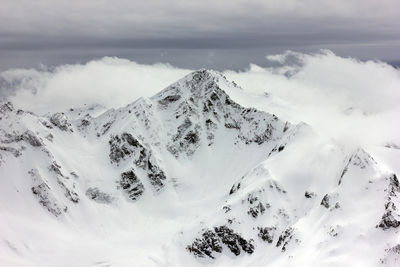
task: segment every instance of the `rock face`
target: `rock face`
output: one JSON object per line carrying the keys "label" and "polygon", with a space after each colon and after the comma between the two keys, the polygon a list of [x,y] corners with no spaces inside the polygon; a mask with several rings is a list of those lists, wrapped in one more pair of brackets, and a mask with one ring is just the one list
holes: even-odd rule
{"label": "rock face", "polygon": [[146,156],[146,150],[143,145],[140,144],[138,140],[128,133],[123,133],[120,135],[111,136],[109,142],[110,148],[110,152],[109,156],[112,163],[118,163],[128,157],[134,156],[134,161],[136,165],[142,166]]}
{"label": "rock face", "polygon": [[387,196],[385,206],[385,211],[380,222],[379,222],[378,226],[384,230],[391,228],[398,228],[400,225],[400,216],[398,202],[399,204],[399,200],[398,193],[400,196],[400,185],[396,175],[394,174],[389,177],[389,185],[387,191]]}
{"label": "rock face", "polygon": [[110,195],[106,193],[101,191],[100,189],[95,187],[91,187],[86,190],[86,196],[92,200],[98,203],[106,204],[110,204],[113,200],[113,199]]}
{"label": "rock face", "polygon": [[339,180],[339,186],[342,182],[342,180],[346,173],[348,172],[349,168],[354,167],[359,169],[364,170],[372,168],[377,164],[375,160],[364,150],[363,149],[359,148],[350,156],[343,170]]}
{"label": "rock face", "polygon": [[290,227],[289,227],[280,235],[278,240],[276,244],[276,247],[281,247],[282,252],[283,251],[286,251],[287,246],[292,239],[294,234],[294,229]]}
{"label": "rock face", "polygon": [[139,143],[140,142],[129,133],[124,133],[120,135],[112,136],[109,142],[110,148],[110,152],[109,156],[112,163],[118,163],[122,160],[126,158],[130,158],[135,166],[144,170],[147,174],[149,181],[156,191],[160,191],[164,185],[166,178],[164,171],[158,166],[158,162],[149,150]]}
{"label": "rock face", "polygon": [[50,121],[53,125],[57,127],[63,131],[73,131],[72,127],[71,129],[71,124],[68,120],[67,116],[63,113],[55,113],[50,117]]}
{"label": "rock face", "polygon": [[29,175],[31,176],[33,185],[31,188],[32,192],[37,199],[40,204],[44,207],[52,214],[57,217],[58,216],[60,216],[63,212],[67,211],[67,207],[66,206],[60,207],[60,204],[53,194],[49,186],[40,175],[38,170],[37,169],[33,169],[29,171]]}
{"label": "rock face", "polygon": [[258,227],[259,232],[258,236],[264,241],[270,243],[272,243],[274,239],[276,228],[277,227]]}
{"label": "rock face", "polygon": [[128,171],[121,174],[121,177],[119,181],[119,184],[121,187],[126,193],[129,198],[130,199],[134,201],[140,198],[140,197],[144,192],[144,188],[143,184],[138,178],[135,173],[131,170],[132,171]]}
{"label": "rock face", "polygon": [[215,253],[221,253],[222,251],[221,241],[220,240],[215,232],[211,230],[207,230],[202,233],[202,235],[200,238],[196,238],[191,245],[187,246],[187,250],[191,253],[197,257],[205,257],[205,256],[209,257],[213,259],[215,258]]}
{"label": "rock face", "polygon": [[[171,119],[175,120],[177,125],[175,132],[171,132],[172,139],[167,146],[169,151],[178,158],[180,154],[192,155],[198,148],[203,143],[211,146],[214,142],[216,132],[221,129],[227,129],[235,135],[235,144],[240,143],[250,144],[253,143],[260,145],[266,142],[279,138],[285,127],[286,122],[282,122],[274,115],[269,114],[250,108],[245,108],[232,101],[225,91],[221,90],[219,82],[228,83],[222,75],[216,74],[205,70],[201,70],[193,73],[176,83],[167,88],[152,98],[159,103],[159,109],[164,110],[172,108],[174,110]],[[287,122],[286,127],[290,128]]]}
{"label": "rock face", "polygon": [[198,257],[206,257],[215,258],[215,253],[221,253],[223,250],[221,244],[225,244],[233,255],[237,256],[243,251],[251,255],[254,251],[254,245],[252,244],[253,240],[247,240],[242,237],[231,229],[225,225],[214,227],[214,230],[207,230],[203,232],[201,238],[196,238],[191,245],[187,246],[187,250],[191,253]]}

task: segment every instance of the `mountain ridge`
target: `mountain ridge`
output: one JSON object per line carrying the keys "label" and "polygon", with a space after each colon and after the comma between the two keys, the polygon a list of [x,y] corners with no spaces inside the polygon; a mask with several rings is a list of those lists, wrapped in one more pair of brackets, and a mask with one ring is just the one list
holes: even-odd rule
{"label": "mountain ridge", "polygon": [[[399,207],[399,184],[396,174],[386,170],[364,147],[347,154],[328,139],[315,133],[311,126],[304,123],[293,124],[274,115],[249,107],[244,107],[232,100],[226,91],[242,89],[218,72],[202,69],[188,75],[149,98],[141,98],[121,108],[106,110],[98,104],[42,116],[16,109],[8,102],[0,105],[0,196],[3,203],[15,203],[15,207],[2,205],[2,227],[8,231],[1,237],[6,250],[5,259],[25,265],[44,264],[44,257],[52,266],[62,260],[67,265],[76,261],[56,252],[57,256],[45,255],[46,244],[57,242],[56,248],[63,250],[65,240],[76,240],[87,228],[83,244],[74,243],[71,249],[77,252],[81,250],[91,251],[86,244],[93,244],[95,248],[105,252],[110,245],[116,245],[124,254],[111,250],[104,258],[105,264],[123,266],[137,261],[144,266],[161,266],[173,262],[176,266],[212,264],[225,265],[308,266],[312,265],[327,266],[351,261],[357,265],[390,263],[398,260],[396,234],[400,224]],[[34,231],[23,231],[26,218],[32,221],[46,241],[42,246],[37,243]],[[360,236],[372,241],[379,235],[379,242],[350,250],[349,245],[358,241]],[[89,265],[103,259],[90,253],[80,256],[78,265]],[[48,225],[59,237],[47,236],[42,224]],[[128,255],[135,249],[139,251],[133,257]],[[26,234],[16,235],[14,228]],[[70,233],[72,237],[63,236],[63,232]]]}

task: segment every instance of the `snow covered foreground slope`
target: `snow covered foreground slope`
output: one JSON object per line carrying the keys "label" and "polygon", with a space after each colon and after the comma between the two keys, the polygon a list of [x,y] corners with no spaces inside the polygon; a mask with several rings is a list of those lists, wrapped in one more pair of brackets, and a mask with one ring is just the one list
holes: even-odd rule
{"label": "snow covered foreground slope", "polygon": [[149,99],[142,98],[123,108],[107,110],[99,105],[71,109],[65,112],[41,116],[14,108],[11,103],[4,103],[0,109],[0,266],[293,266],[397,266],[400,262],[400,239],[398,231],[400,224],[400,186],[396,173],[400,150],[394,147],[358,148],[350,152],[327,138],[317,134],[305,123],[293,124],[268,113],[236,104],[229,95],[244,95],[240,87],[228,81],[218,72],[202,70],[192,73]]}

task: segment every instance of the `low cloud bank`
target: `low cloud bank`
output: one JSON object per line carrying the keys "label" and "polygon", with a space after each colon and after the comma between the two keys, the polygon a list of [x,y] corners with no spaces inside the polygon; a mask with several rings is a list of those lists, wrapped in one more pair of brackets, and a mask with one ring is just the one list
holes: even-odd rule
{"label": "low cloud bank", "polygon": [[[356,59],[339,57],[329,50],[323,50],[314,54],[306,54],[289,51],[283,54],[267,56],[267,60],[273,61],[281,64],[281,66],[272,68],[263,68],[251,64],[249,69],[243,72],[227,71],[226,76],[244,86],[246,90],[256,95],[260,95],[266,92],[276,96],[288,102],[296,116],[310,124],[318,131],[332,137],[337,141],[355,145],[382,144],[389,142],[400,143],[400,126],[398,122],[400,117],[400,70],[393,67],[383,62],[375,61],[362,62]],[[276,109],[277,114],[283,109]]]}
{"label": "low cloud bank", "polygon": [[[400,71],[385,63],[377,61],[364,62],[351,58],[339,57],[330,51],[324,50],[314,54],[306,54],[289,51],[283,54],[267,56],[266,60],[281,64],[277,67],[265,68],[251,64],[249,69],[240,72],[228,70],[224,72],[228,79],[235,81],[248,93],[265,98],[265,92],[284,100],[293,114],[285,114],[284,108],[277,108],[273,105],[266,105],[262,109],[302,120],[313,126],[319,132],[325,134],[340,142],[357,145],[395,143],[400,144],[400,127],[398,122],[400,117]],[[18,107],[40,113],[63,110],[89,103],[98,103],[108,107],[118,107],[129,103],[141,96],[149,97],[190,72],[191,70],[176,68],[168,64],[143,65],[125,59],[105,57],[85,64],[59,66],[53,69],[12,69],[0,73],[0,97],[6,95]]]}
{"label": "low cloud bank", "polygon": [[119,107],[127,104],[142,96],[149,97],[190,72],[189,70],[175,68],[167,64],[142,65],[125,59],[106,57],[98,60],[91,61],[85,64],[62,65],[52,69],[43,68],[39,69],[13,69],[5,71],[0,74],[1,91],[9,93],[9,98],[14,104],[23,109],[31,110],[38,113],[44,113],[50,111],[58,111],[87,104],[96,103],[109,107]]}

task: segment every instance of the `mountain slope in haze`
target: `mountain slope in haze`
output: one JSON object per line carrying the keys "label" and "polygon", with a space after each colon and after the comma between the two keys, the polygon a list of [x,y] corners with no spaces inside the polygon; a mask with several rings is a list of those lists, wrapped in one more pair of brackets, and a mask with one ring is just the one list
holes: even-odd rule
{"label": "mountain slope in haze", "polygon": [[201,266],[205,264],[247,266],[338,266],[395,265],[399,260],[399,198],[400,188],[395,166],[389,164],[387,159],[399,158],[398,148],[359,148],[349,153],[328,138],[317,134],[305,123],[293,124],[274,115],[249,107],[244,107],[233,101],[229,94],[244,95],[242,89],[217,72],[199,69],[149,98],[142,98],[122,108],[107,110],[99,105],[90,105],[54,114],[38,115],[14,108],[11,103],[4,103],[0,108],[0,186],[1,244],[0,261],[9,266],[131,266]]}

